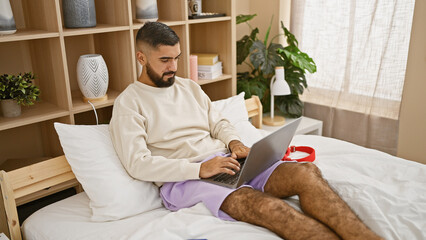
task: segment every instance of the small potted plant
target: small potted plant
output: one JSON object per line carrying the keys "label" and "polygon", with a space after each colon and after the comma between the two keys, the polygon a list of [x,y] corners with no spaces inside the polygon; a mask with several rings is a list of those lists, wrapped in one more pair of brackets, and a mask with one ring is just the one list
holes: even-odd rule
{"label": "small potted plant", "polygon": [[38,87],[34,85],[33,81],[35,77],[31,72],[17,75],[6,74],[0,75],[0,101],[4,117],[18,117],[21,113],[21,105],[28,106],[33,105],[35,101],[39,99],[40,91]]}

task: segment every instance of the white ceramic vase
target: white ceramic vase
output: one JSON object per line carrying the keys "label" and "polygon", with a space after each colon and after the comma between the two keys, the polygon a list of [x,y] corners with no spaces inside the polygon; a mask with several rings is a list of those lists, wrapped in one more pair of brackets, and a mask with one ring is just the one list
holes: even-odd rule
{"label": "white ceramic vase", "polygon": [[3,114],[4,117],[17,117],[21,115],[21,105],[18,104],[16,100],[10,99],[4,99],[0,101]]}
{"label": "white ceramic vase", "polygon": [[11,6],[9,0],[0,0],[0,35],[3,35],[12,34],[16,32],[16,27],[14,18]]}
{"label": "white ceramic vase", "polygon": [[145,22],[150,22],[157,21],[158,19],[158,15],[157,0],[136,0],[136,19],[140,22],[144,23]]}
{"label": "white ceramic vase", "polygon": [[109,82],[109,78],[107,66],[103,58],[100,54],[88,54],[80,56],[77,65],[77,72],[78,84],[81,91],[84,97],[84,101],[93,100],[106,99],[106,94],[108,87]]}

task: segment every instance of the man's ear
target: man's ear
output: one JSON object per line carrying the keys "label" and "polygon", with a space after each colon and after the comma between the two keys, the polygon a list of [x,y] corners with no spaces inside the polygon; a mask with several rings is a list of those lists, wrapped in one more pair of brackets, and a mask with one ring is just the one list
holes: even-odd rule
{"label": "man's ear", "polygon": [[148,61],[147,62],[147,58],[146,54],[142,53],[144,52],[138,51],[136,53],[137,61],[143,66],[145,66]]}

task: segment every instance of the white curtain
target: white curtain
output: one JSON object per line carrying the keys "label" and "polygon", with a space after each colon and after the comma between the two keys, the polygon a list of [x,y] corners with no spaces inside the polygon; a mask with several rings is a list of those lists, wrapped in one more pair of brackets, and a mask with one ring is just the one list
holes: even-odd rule
{"label": "white curtain", "polygon": [[296,36],[299,41],[299,48],[310,55],[317,64],[317,72],[307,77],[309,87],[302,97],[305,104],[305,115],[324,120],[324,135],[350,141],[363,146],[375,148],[392,154],[396,153],[398,125],[398,118],[406,67],[414,6],[414,0],[298,0],[292,2],[291,30]]}

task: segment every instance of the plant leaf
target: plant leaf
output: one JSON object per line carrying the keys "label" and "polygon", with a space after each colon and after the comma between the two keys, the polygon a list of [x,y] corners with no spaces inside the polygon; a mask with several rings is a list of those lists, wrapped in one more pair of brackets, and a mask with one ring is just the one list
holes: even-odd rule
{"label": "plant leaf", "polygon": [[246,35],[238,41],[237,42],[237,63],[238,65],[242,64],[250,53],[250,49],[253,43],[257,37],[258,32],[259,32],[258,28],[254,28],[256,29],[253,29],[250,35],[251,36]]}
{"label": "plant leaf", "polygon": [[290,87],[292,94],[303,94],[304,88],[308,87],[307,86],[306,78],[304,73],[301,69],[294,66],[290,64],[286,64],[288,65],[285,65],[285,78]]}
{"label": "plant leaf", "polygon": [[303,104],[303,103],[299,98],[297,94],[295,95],[291,94],[293,95],[283,96],[277,96],[276,98],[277,108],[287,117],[296,118],[302,116]]}
{"label": "plant leaf", "polygon": [[296,46],[296,47],[298,46],[298,42],[294,35],[284,26],[283,21],[281,21],[281,28],[283,29],[284,33],[285,37],[286,35],[286,40],[289,45],[292,46]]}
{"label": "plant leaf", "polygon": [[272,15],[270,23],[265,36],[264,43],[265,47],[267,45],[270,32],[272,24],[273,17]]}
{"label": "plant leaf", "polygon": [[257,14],[247,15],[245,15],[241,14],[237,16],[236,19],[236,24],[244,23],[245,22],[249,21],[255,17],[256,15],[257,17]]}
{"label": "plant leaf", "polygon": [[12,75],[6,74],[0,75],[0,99],[12,99],[17,100],[18,104],[25,105],[32,105],[36,99],[38,100],[40,93],[40,91],[37,86],[33,85],[33,81],[32,80],[36,77],[31,73],[25,73],[24,75],[20,74],[15,76],[16,75]]}
{"label": "plant leaf", "polygon": [[282,44],[271,43],[268,48],[259,40],[254,42],[250,50],[251,54],[250,56],[250,60],[254,67],[259,69],[266,75],[274,73],[275,66],[280,66],[284,64],[283,59],[277,52],[277,50],[282,48]]}
{"label": "plant leaf", "polygon": [[267,84],[258,76],[254,76],[248,72],[243,72],[245,73],[238,73],[237,90],[238,94],[239,93],[244,91],[246,93],[245,96],[246,99],[249,98],[253,95],[257,95],[260,99],[263,99],[265,93],[268,89]]}
{"label": "plant leaf", "polygon": [[311,73],[317,72],[316,71],[316,65],[314,61],[307,54],[300,51],[297,46],[288,46],[283,49],[279,49],[278,52],[282,55],[284,54],[287,59],[295,66],[303,70],[303,71],[307,70]]}

